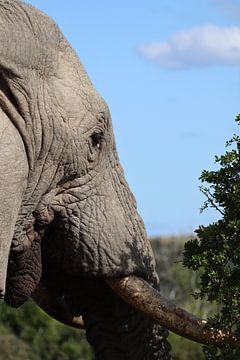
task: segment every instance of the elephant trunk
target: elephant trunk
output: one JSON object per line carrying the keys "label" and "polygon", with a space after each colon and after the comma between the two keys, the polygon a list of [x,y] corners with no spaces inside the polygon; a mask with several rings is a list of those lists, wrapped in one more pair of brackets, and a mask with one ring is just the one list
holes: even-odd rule
{"label": "elephant trunk", "polygon": [[14,233],[15,226],[22,201],[23,195],[26,188],[28,172],[28,163],[24,146],[18,131],[3,111],[0,110],[0,180],[0,201],[1,205],[0,210],[0,279],[0,298],[4,298],[5,293],[8,259]]}

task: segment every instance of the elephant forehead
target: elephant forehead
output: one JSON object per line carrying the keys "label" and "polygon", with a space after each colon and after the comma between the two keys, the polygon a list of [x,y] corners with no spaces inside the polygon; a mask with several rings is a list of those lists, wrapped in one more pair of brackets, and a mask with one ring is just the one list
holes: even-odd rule
{"label": "elephant forehead", "polygon": [[79,60],[70,48],[59,54],[59,62],[57,68],[57,75],[50,78],[48,82],[49,88],[49,93],[51,97],[51,101],[54,106],[53,111],[61,112],[65,121],[70,120],[72,124],[74,120],[76,124],[81,125],[84,123],[90,128],[91,126],[91,122],[96,122],[99,113],[109,113],[108,108],[105,102],[95,89]]}

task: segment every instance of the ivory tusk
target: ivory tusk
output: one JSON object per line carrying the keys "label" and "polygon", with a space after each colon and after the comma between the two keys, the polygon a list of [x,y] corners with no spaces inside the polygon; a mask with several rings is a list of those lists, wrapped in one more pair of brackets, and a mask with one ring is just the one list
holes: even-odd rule
{"label": "ivory tusk", "polygon": [[225,342],[234,346],[240,345],[235,333],[229,330],[219,330],[218,332],[205,327],[206,321],[200,319],[177,306],[165,298],[145,281],[141,278],[133,275],[127,277],[118,279],[114,278],[104,278],[105,282],[124,300],[140,311],[152,318],[161,325],[173,332],[181,336],[200,343],[205,344],[213,342],[219,346]]}

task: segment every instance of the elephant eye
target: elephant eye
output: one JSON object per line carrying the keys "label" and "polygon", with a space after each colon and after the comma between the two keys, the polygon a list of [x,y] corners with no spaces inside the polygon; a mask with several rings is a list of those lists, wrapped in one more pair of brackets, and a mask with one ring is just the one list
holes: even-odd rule
{"label": "elephant eye", "polygon": [[102,132],[97,132],[99,133],[93,133],[91,137],[92,145],[94,147],[100,150],[104,139],[104,136]]}

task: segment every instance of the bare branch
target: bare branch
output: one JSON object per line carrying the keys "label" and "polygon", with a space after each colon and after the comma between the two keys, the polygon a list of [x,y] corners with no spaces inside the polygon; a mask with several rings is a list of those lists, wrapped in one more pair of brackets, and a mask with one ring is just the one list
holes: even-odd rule
{"label": "bare branch", "polygon": [[[210,203],[212,207],[218,211],[222,216],[224,216],[224,212],[218,207],[214,201],[214,197],[207,188],[201,187],[200,188],[201,192],[207,197],[207,199],[206,203]],[[206,206],[205,205],[202,209],[202,210],[205,209]]]}

